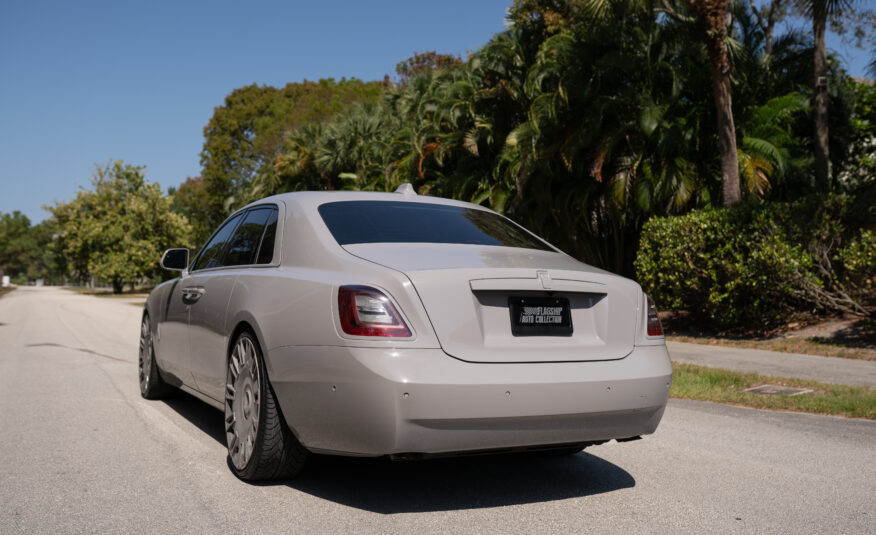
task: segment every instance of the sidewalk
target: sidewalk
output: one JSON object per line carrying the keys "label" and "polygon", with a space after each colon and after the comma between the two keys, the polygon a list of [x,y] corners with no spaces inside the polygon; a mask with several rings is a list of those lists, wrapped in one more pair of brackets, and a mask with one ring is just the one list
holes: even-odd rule
{"label": "sidewalk", "polygon": [[694,344],[668,341],[667,346],[673,362],[682,362],[719,368],[791,378],[812,379],[827,383],[843,384],[876,388],[876,362],[870,361],[768,351]]}

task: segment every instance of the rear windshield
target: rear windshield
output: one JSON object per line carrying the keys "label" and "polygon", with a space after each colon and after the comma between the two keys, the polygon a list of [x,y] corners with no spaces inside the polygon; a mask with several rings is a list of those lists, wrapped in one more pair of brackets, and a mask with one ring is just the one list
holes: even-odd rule
{"label": "rear windshield", "polygon": [[423,243],[466,244],[517,247],[551,251],[552,249],[510,221],[492,212],[462,207],[427,203],[388,201],[341,201],[320,205],[318,211],[339,245],[370,243]]}

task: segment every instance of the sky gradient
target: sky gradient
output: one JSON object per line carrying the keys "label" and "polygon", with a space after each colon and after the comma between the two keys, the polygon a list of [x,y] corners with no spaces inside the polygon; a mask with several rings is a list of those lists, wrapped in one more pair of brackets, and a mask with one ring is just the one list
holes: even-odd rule
{"label": "sky gradient", "polygon": [[[512,0],[446,0],[437,4],[407,1],[165,2],[47,2],[33,0],[25,2],[0,1],[0,212],[21,211],[36,223],[49,215],[40,206],[72,198],[80,185],[88,186],[95,164],[119,158],[130,164],[146,166],[146,178],[167,188],[199,174],[203,130],[214,110],[233,89],[254,83],[278,86],[305,79],[353,77],[377,81],[415,51],[434,50],[463,56],[485,44],[493,34],[502,30],[505,11]],[[866,52],[844,47],[835,36],[828,35],[828,47],[841,54],[851,74],[863,76],[868,60]]]}

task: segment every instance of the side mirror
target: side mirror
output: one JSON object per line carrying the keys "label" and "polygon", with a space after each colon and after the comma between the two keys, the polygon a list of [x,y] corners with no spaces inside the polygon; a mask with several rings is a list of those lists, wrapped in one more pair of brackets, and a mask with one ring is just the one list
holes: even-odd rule
{"label": "side mirror", "polygon": [[165,251],[161,259],[160,264],[162,268],[173,271],[183,271],[188,267],[189,250],[184,248],[173,248]]}

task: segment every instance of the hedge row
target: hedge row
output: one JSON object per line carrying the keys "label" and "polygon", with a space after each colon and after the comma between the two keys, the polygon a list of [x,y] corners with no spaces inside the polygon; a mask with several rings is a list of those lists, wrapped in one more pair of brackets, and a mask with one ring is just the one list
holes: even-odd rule
{"label": "hedge row", "polygon": [[687,310],[702,323],[723,329],[767,329],[788,320],[790,314],[802,312],[839,312],[866,313],[862,303],[873,289],[873,278],[876,273],[876,233],[861,230],[861,221],[851,214],[852,199],[838,196],[826,199],[808,199],[793,203],[764,203],[736,205],[728,208],[706,209],[679,216],[651,219],[644,227],[635,266],[639,281],[662,309]]}

